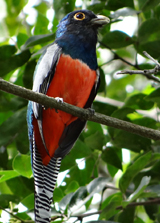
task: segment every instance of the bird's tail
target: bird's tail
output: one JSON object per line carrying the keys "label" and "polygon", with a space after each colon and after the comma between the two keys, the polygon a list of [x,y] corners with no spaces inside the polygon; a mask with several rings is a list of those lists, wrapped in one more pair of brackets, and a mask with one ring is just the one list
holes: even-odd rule
{"label": "bird's tail", "polygon": [[61,158],[52,158],[47,166],[43,165],[41,157],[36,146],[33,146],[33,155],[32,159],[33,165],[34,178],[35,192],[35,222],[38,223],[49,223],[51,220],[51,205],[53,196],[53,192],[55,187],[56,182],[60,167],[61,163]]}

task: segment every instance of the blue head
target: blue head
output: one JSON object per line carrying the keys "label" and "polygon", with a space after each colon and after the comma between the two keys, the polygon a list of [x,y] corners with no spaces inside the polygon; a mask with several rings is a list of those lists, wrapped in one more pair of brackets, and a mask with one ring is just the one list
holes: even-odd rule
{"label": "blue head", "polygon": [[59,23],[56,35],[56,42],[62,47],[62,51],[67,54],[69,54],[72,58],[77,59],[79,59],[86,63],[92,69],[96,70],[97,68],[96,50],[97,36],[97,32],[98,28],[109,22],[109,18],[102,16],[96,16],[93,12],[86,10],[78,10],[70,13],[63,18]]}

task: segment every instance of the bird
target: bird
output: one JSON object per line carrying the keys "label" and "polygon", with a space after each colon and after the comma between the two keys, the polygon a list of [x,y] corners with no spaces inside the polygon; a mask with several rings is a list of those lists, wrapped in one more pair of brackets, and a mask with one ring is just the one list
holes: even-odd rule
{"label": "bird", "polygon": [[[85,109],[90,108],[95,97],[100,83],[100,78],[97,61],[96,52],[98,29],[109,22],[109,18],[101,15],[95,15],[92,11],[86,10],[76,10],[66,15],[59,23],[56,33],[55,41],[50,45],[49,45],[41,56],[35,68],[33,80],[33,91],[36,92],[41,93],[54,98],[61,103],[65,102]],[[51,220],[51,206],[53,199],[53,194],[62,159],[68,154],[85,126],[86,121],[60,110],[46,108],[42,105],[35,102],[29,101],[28,106],[27,115],[28,131],[30,146],[34,182],[35,198],[35,206],[34,210],[36,223],[49,223]]]}

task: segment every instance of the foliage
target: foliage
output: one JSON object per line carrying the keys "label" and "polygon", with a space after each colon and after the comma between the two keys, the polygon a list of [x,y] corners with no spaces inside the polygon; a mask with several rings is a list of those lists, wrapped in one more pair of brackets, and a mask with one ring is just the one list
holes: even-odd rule
{"label": "foliage", "polygon": [[[73,222],[134,223],[160,223],[160,210],[158,205],[160,193],[160,176],[159,172],[160,164],[160,142],[139,136],[110,127],[103,126],[96,123],[88,122],[86,127],[77,141],[69,155],[63,159],[61,169],[63,182],[59,183],[54,193],[54,202],[52,216],[58,222]],[[111,24],[100,30],[97,52],[101,76],[101,84],[99,92],[99,96],[92,107],[98,112],[134,123],[155,129],[159,128],[158,118],[160,103],[160,86],[143,76],[139,75],[116,75],[116,71],[127,69],[149,69],[155,66],[142,55],[144,50],[156,59],[160,59],[160,5],[159,0],[107,0],[91,1],[82,1],[83,7],[111,18]],[[29,9],[35,13],[29,24],[29,17],[26,10],[27,1],[2,0],[0,10],[1,18],[0,25],[0,76],[6,80],[27,88],[32,88],[32,78],[37,60],[47,45],[54,41],[56,28],[59,20],[67,13],[78,8],[75,0],[47,1],[39,0]],[[11,213],[9,222],[29,222],[33,219],[34,199],[34,192],[33,179],[30,162],[30,156],[26,120],[26,111],[27,101],[21,98],[0,91],[0,195],[0,201],[1,215],[6,209]],[[130,158],[127,164],[122,161],[126,150],[130,151]],[[19,204],[23,204],[27,210],[21,212]],[[133,22],[125,26],[122,22],[127,20]],[[54,14],[53,21],[46,13]],[[132,31],[132,35],[128,33],[128,29]],[[56,11],[50,10],[51,6]],[[139,201],[142,206],[137,206]],[[134,21],[137,26],[134,28]]]}

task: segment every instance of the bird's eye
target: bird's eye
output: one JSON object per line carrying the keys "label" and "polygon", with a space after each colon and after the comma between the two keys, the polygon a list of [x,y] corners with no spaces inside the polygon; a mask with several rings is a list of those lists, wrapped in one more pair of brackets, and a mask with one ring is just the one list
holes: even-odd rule
{"label": "bird's eye", "polygon": [[74,15],[74,19],[79,20],[84,20],[85,18],[85,14],[81,12],[79,12]]}

